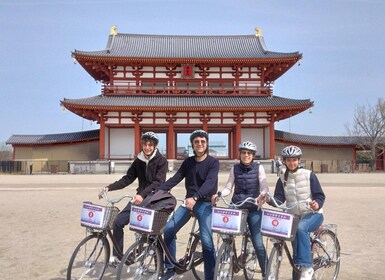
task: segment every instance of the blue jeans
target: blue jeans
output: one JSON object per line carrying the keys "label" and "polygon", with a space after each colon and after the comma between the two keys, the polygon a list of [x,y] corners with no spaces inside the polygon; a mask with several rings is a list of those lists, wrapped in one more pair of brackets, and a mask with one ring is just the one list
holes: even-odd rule
{"label": "blue jeans", "polygon": [[[124,242],[124,232],[123,228],[127,225],[129,224],[130,215],[131,207],[131,202],[129,202],[126,206],[118,215],[113,227],[113,235],[117,243],[120,250],[124,254],[123,248]],[[118,254],[114,246],[113,251],[113,256],[118,256]]]}
{"label": "blue jeans", "polygon": [[[197,202],[193,208],[193,212],[198,221],[200,230],[200,236],[203,250],[204,268],[205,280],[209,280],[213,279],[215,267],[215,250],[212,235],[211,227],[212,211],[212,207],[210,202]],[[164,232],[164,239],[174,261],[176,257],[176,235],[181,228],[189,221],[191,217],[190,210],[180,205],[167,223]],[[173,266],[166,257],[165,262],[165,268],[173,268]]]}
{"label": "blue jeans", "polygon": [[322,225],[323,221],[323,215],[319,213],[309,213],[300,220],[298,226],[296,237],[292,242],[293,250],[293,259],[295,264],[301,266],[313,266],[313,262],[311,252],[311,245],[310,240],[309,233],[315,231]]}
{"label": "blue jeans", "polygon": [[259,265],[262,271],[262,276],[264,277],[265,276],[266,266],[266,252],[261,232],[261,222],[262,212],[263,211],[260,210],[256,211],[249,211],[247,219],[247,223],[248,223],[251,234],[251,239],[255,250],[257,255]]}

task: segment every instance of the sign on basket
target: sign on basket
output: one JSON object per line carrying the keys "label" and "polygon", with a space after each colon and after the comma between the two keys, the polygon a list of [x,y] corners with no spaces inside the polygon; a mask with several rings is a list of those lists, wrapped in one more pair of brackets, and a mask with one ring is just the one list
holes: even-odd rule
{"label": "sign on basket", "polygon": [[216,232],[232,234],[242,234],[244,229],[248,211],[246,210],[241,210],[222,208],[214,207],[212,211],[212,230]]}
{"label": "sign on basket", "polygon": [[83,205],[81,215],[81,224],[85,226],[96,227],[103,227],[103,224],[105,212],[105,207],[100,206],[92,204],[93,203],[83,203]]}
{"label": "sign on basket", "polygon": [[269,236],[281,238],[289,240],[293,240],[294,239],[298,224],[298,217],[290,214],[279,211],[276,211],[268,209],[263,209],[262,213],[261,230],[262,234]]}
{"label": "sign on basket", "polygon": [[151,232],[152,230],[153,222],[154,220],[155,210],[153,210],[141,207],[132,206],[131,208],[130,219],[130,228],[140,230],[140,231]]}

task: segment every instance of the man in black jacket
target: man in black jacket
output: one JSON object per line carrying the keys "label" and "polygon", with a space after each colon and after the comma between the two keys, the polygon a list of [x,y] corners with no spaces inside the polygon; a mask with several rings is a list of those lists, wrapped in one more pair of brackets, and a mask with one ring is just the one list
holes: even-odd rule
{"label": "man in black jacket", "polygon": [[[129,223],[131,204],[139,205],[143,200],[145,198],[155,190],[165,181],[168,168],[168,163],[166,159],[156,148],[159,142],[158,136],[152,132],[146,132],[141,137],[142,150],[127,171],[127,174],[117,181],[105,187],[105,191],[110,191],[122,189],[131,184],[138,178],[138,186],[133,201],[128,203],[126,207],[118,214],[113,230],[114,237],[118,243],[121,251],[123,253],[124,235],[123,227]],[[119,261],[115,257],[118,255],[114,247],[113,254],[114,258],[110,261],[115,262]]]}

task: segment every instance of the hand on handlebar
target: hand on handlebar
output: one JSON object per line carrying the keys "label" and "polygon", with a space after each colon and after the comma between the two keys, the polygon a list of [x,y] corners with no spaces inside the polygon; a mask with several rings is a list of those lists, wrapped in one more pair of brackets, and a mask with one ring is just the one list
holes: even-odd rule
{"label": "hand on handlebar", "polygon": [[143,201],[143,197],[140,195],[136,195],[133,197],[132,204],[137,205],[138,205]]}
{"label": "hand on handlebar", "polygon": [[211,199],[211,203],[214,207],[218,201],[219,200],[221,196],[221,192],[217,192],[219,193],[212,195]]}
{"label": "hand on handlebar", "polygon": [[99,192],[98,197],[100,199],[104,197],[105,197],[105,196],[107,193],[109,189],[107,188],[109,187],[105,187]]}
{"label": "hand on handlebar", "polygon": [[309,202],[309,205],[313,211],[315,211],[319,209],[319,203],[318,205],[317,201],[313,200]]}

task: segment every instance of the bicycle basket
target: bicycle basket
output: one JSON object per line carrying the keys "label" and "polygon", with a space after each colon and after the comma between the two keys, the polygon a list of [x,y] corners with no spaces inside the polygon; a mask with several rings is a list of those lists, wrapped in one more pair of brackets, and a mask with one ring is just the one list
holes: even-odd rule
{"label": "bicycle basket", "polygon": [[217,207],[213,207],[212,212],[212,223],[211,227],[213,232],[221,233],[226,234],[239,235],[243,234],[245,229],[248,213],[248,209],[232,209]]}
{"label": "bicycle basket", "polygon": [[131,207],[129,229],[144,234],[154,235],[158,235],[162,234],[165,226],[167,222],[169,216],[168,212],[155,210],[147,208],[132,205]]}
{"label": "bicycle basket", "polygon": [[262,212],[261,231],[262,235],[290,241],[294,240],[298,225],[299,221],[299,216],[286,213],[285,212],[268,209],[263,209]]}
{"label": "bicycle basket", "polygon": [[81,213],[81,226],[97,229],[104,230],[108,230],[112,228],[119,212],[119,210],[117,207],[96,205],[90,202],[83,202],[83,205]]}

